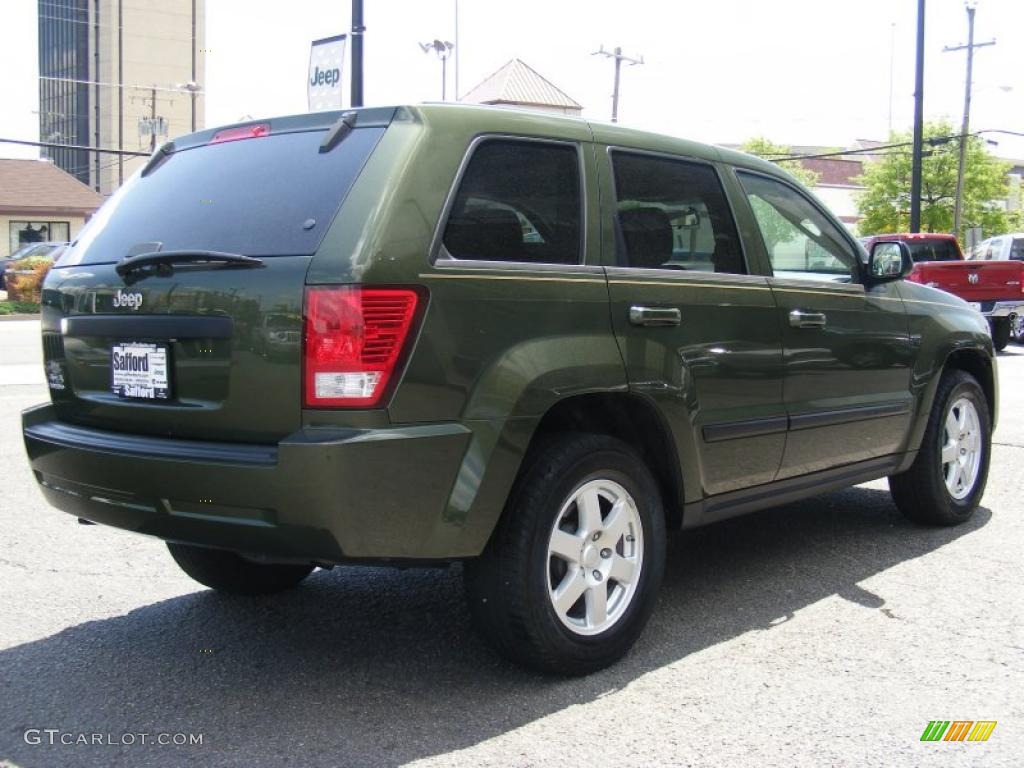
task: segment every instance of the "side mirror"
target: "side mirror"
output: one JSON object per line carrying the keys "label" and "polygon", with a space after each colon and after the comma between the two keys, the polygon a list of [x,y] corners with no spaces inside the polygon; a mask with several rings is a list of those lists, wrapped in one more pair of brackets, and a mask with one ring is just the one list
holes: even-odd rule
{"label": "side mirror", "polygon": [[873,245],[869,256],[868,267],[868,274],[871,282],[886,282],[900,279],[906,276],[913,268],[913,261],[908,247],[905,242],[893,241],[880,241]]}

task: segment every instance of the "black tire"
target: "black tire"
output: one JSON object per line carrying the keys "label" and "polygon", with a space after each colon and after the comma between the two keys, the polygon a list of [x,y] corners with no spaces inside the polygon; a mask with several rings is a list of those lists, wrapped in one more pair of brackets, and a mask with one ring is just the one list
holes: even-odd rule
{"label": "black tire", "polygon": [[1009,342],[1011,334],[1011,325],[1008,317],[1002,317],[998,318],[994,318],[990,320],[991,333],[994,347],[996,351],[1003,351],[1007,346]]}
{"label": "black tire", "polygon": [[[572,433],[561,435],[531,452],[508,500],[503,517],[481,557],[467,562],[464,569],[466,589],[471,613],[479,630],[502,655],[518,664],[547,674],[584,675],[605,667],[622,657],[639,637],[652,612],[663,575],[665,558],[665,528],[661,497],[656,482],[637,454],[625,443],[604,435]],[[636,546],[643,563],[632,595],[607,629],[594,634],[581,634],[567,626],[559,617],[549,595],[549,579],[558,563],[547,548],[563,509],[578,489],[595,480],[619,486],[632,498],[641,537],[628,535],[605,540],[616,549],[602,548],[598,565],[615,561],[626,546]],[[608,574],[604,594],[630,587]],[[565,563],[563,575],[578,572],[584,580],[592,573],[590,565],[574,568]],[[582,534],[583,524],[577,533],[587,550],[601,546]],[[611,520],[611,514],[602,512],[602,524]],[[581,605],[589,598],[585,593],[576,605]]]}
{"label": "black tire", "polygon": [[[991,454],[991,423],[989,409],[983,391],[975,378],[964,371],[952,370],[944,373],[940,381],[926,429],[917,457],[909,469],[903,473],[889,477],[890,491],[897,506],[907,518],[920,524],[936,526],[949,526],[964,523],[971,517],[978,506],[985,490]],[[942,452],[946,434],[945,423],[951,409],[961,398],[968,400],[974,407],[979,423],[981,454],[977,473],[971,486],[965,486],[963,498],[955,498],[947,486],[943,471]]]}
{"label": "black tire", "polygon": [[194,580],[219,592],[243,595],[260,595],[281,591],[295,586],[310,574],[314,565],[259,563],[248,560],[233,552],[172,542],[166,543],[172,557],[182,570]]}

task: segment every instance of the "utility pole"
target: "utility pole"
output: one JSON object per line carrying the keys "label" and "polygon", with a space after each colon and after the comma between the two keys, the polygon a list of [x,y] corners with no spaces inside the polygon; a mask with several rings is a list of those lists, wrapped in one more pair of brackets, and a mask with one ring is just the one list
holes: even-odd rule
{"label": "utility pole", "polygon": [[352,65],[350,103],[351,107],[363,107],[363,37],[365,30],[363,19],[363,0],[352,0],[351,7],[352,24],[351,33],[351,45]]}
{"label": "utility pole", "polygon": [[966,66],[965,100],[962,127],[959,139],[959,158],[954,211],[953,235],[959,237],[961,228],[963,192],[966,160],[966,152],[969,139],[969,122],[971,103],[973,60],[974,49],[994,45],[995,39],[981,43],[974,43],[974,18],[976,10],[976,0],[968,0],[965,4],[968,18],[968,43],[964,45],[943,47],[943,52],[967,51]]}
{"label": "utility pole", "polygon": [[614,84],[612,98],[612,108],[611,123],[618,123],[618,105],[620,85],[620,75],[621,65],[623,61],[627,62],[630,66],[641,65],[645,63],[642,56],[638,59],[634,59],[623,55],[621,47],[616,47],[613,52],[604,51],[603,44],[598,51],[591,54],[594,55],[601,55],[615,60],[614,79]]}
{"label": "utility pole", "polygon": [[918,8],[916,50],[915,87],[914,97],[915,101],[912,147],[911,188],[910,197],[910,233],[920,232],[922,171],[923,107],[925,8],[925,0],[918,0]]}
{"label": "utility pole", "polygon": [[151,138],[150,143],[150,148],[151,152],[155,150],[156,146],[156,86],[154,85],[151,90],[150,130],[150,134]]}
{"label": "utility pole", "polygon": [[888,120],[888,141],[892,141],[893,121],[894,71],[895,47],[895,34],[896,24],[892,21],[890,29],[890,62],[889,85]]}

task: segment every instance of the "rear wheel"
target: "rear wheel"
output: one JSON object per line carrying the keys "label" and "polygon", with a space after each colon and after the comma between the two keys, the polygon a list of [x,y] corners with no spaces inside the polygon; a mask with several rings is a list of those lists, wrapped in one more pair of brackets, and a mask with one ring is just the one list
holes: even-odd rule
{"label": "rear wheel", "polygon": [[994,347],[997,351],[1001,351],[1005,349],[1009,342],[1011,334],[1011,326],[1009,317],[1002,317],[998,318],[994,318],[990,320],[991,332]]}
{"label": "rear wheel", "polygon": [[519,664],[548,673],[578,675],[601,669],[621,657],[637,639],[652,612],[664,567],[664,521],[659,490],[649,471],[628,445],[608,436],[575,434],[562,436],[527,458],[528,464],[511,495],[502,520],[483,554],[465,566],[466,587],[472,614],[480,630],[502,654]]}
{"label": "rear wheel", "polygon": [[987,402],[978,382],[966,372],[953,370],[943,374],[917,458],[908,471],[888,478],[893,500],[905,516],[918,523],[942,526],[959,524],[969,519],[979,504],[986,485],[991,445],[991,426]]}
{"label": "rear wheel", "polygon": [[256,595],[276,592],[295,586],[314,570],[313,565],[259,563],[248,560],[236,553],[224,550],[212,549],[168,541],[167,546],[174,560],[184,572],[196,581],[217,591],[234,594]]}
{"label": "rear wheel", "polygon": [[1017,343],[1024,343],[1024,316],[1016,315],[1011,320],[1011,335]]}

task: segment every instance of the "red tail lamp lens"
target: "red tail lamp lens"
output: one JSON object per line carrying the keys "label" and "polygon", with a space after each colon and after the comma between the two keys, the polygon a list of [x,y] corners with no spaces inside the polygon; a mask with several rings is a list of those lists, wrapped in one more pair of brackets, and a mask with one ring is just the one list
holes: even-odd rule
{"label": "red tail lamp lens", "polygon": [[343,286],[307,287],[304,332],[304,406],[309,407],[345,407],[370,408],[378,405],[387,389],[409,335],[418,302],[418,293],[409,289],[383,289]]}

